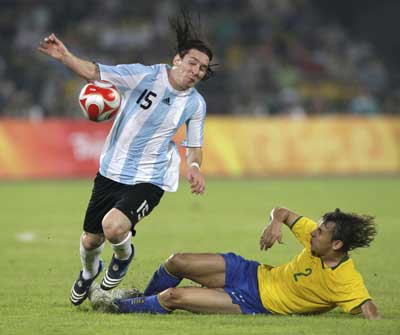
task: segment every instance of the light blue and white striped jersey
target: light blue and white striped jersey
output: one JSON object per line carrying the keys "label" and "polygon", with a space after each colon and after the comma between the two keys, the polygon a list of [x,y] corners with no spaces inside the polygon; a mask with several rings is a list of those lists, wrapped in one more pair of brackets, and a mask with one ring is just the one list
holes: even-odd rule
{"label": "light blue and white striped jersey", "polygon": [[109,81],[117,86],[123,98],[121,109],[116,118],[104,145],[100,160],[100,173],[105,177],[124,184],[133,184],[148,182],[158,186],[164,190],[172,192],[178,189],[180,157],[176,145],[172,140],[173,136],[184,123],[186,124],[186,139],[182,145],[189,147],[203,147],[203,133],[206,110],[206,104],[203,98],[194,87],[184,91],[176,91],[169,82],[167,73],[168,65],[162,64],[147,66],[140,64],[133,64],[110,66],[99,64],[101,79]]}

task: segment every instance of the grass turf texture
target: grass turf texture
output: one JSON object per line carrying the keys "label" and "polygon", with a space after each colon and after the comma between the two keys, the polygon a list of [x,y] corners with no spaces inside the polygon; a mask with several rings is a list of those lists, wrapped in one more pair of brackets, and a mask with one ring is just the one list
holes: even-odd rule
{"label": "grass turf texture", "polygon": [[[0,278],[0,334],[251,334],[398,334],[400,327],[400,306],[398,288],[400,273],[397,247],[400,230],[398,221],[397,206],[400,196],[400,178],[394,178],[309,179],[208,180],[206,195],[200,197],[190,195],[187,182],[183,181],[177,194],[166,194],[158,208],[138,225],[135,239],[136,257],[121,287],[135,286],[143,290],[149,277],[164,259],[173,252],[236,252],[248,258],[271,264],[279,264],[289,259],[302,249],[284,226],[284,245],[276,245],[268,252],[259,251],[258,243],[259,235],[268,220],[269,210],[276,205],[284,206],[317,220],[324,213],[339,207],[344,210],[375,215],[378,223],[378,235],[371,248],[354,252],[352,256],[380,310],[384,320],[373,322],[341,313],[338,309],[324,315],[307,317],[303,316],[282,317],[258,316],[196,315],[181,311],[168,316],[145,315],[113,315],[94,312],[87,301],[76,309],[68,301],[69,290],[80,269],[79,252],[79,240],[82,220],[92,186],[91,181],[1,182],[0,187],[0,256],[2,274]],[[102,257],[107,263],[112,256],[108,244]]]}

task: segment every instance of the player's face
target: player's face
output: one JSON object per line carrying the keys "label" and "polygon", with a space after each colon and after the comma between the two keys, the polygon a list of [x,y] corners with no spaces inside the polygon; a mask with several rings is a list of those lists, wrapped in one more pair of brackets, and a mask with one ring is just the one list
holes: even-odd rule
{"label": "player's face", "polygon": [[311,234],[311,251],[314,256],[322,257],[326,255],[333,250],[333,245],[332,236],[335,223],[331,222],[326,222],[320,221],[318,227]]}
{"label": "player's face", "polygon": [[206,54],[196,49],[190,49],[186,55],[182,59],[179,55],[174,58],[174,66],[175,74],[174,78],[177,84],[180,88],[184,90],[192,87],[196,85],[199,81],[203,79],[207,72],[208,67],[209,63],[209,59]]}

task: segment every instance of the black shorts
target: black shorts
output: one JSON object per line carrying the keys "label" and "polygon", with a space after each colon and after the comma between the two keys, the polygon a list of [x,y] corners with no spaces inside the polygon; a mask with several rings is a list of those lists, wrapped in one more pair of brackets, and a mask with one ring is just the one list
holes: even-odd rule
{"label": "black shorts", "polygon": [[131,230],[133,235],[136,233],[134,229],[136,223],[149,214],[158,204],[164,193],[162,189],[157,186],[150,183],[141,183],[133,185],[128,185],[116,182],[103,176],[98,172],[94,180],[94,185],[91,196],[85,216],[83,230],[87,232],[96,234],[103,233],[102,222],[103,218],[112,208],[116,208],[123,212],[130,220],[132,224]]}

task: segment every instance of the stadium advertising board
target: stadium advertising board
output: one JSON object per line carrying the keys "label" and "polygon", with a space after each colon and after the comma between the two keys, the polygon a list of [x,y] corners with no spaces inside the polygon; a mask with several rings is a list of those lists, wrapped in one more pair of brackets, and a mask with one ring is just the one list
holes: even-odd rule
{"label": "stadium advertising board", "polygon": [[[278,118],[256,119],[208,117],[205,128],[204,161],[202,169],[206,175],[235,177],[250,176],[324,175],[391,174],[400,173],[400,119],[392,118],[375,118],[371,119],[353,118],[335,118],[295,120]],[[82,120],[48,120],[39,122],[16,120],[0,120],[0,179],[93,177],[98,167],[98,160],[104,140],[111,126],[111,122],[98,124]],[[185,136],[184,128],[177,133],[175,140],[179,144]],[[180,147],[181,156],[184,161],[184,148]],[[182,173],[185,173],[185,164],[182,164]]]}

